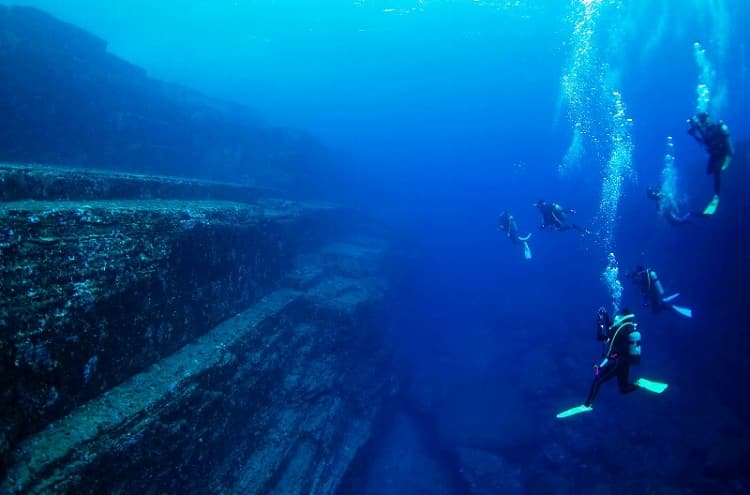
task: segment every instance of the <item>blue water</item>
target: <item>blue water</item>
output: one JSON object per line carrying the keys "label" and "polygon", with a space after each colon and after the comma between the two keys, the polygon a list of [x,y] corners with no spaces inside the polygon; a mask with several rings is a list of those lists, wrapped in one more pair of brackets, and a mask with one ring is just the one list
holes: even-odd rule
{"label": "blue water", "polygon": [[[708,453],[730,444],[731,438],[750,438],[750,404],[745,396],[749,341],[742,307],[748,303],[747,210],[748,162],[737,161],[727,173],[718,214],[678,229],[668,226],[645,195],[646,185],[660,186],[668,136],[672,136],[677,198],[686,209],[701,209],[711,196],[711,179],[704,174],[706,154],[686,133],[685,121],[699,107],[699,84],[707,84],[709,111],[729,124],[735,143],[750,138],[748,61],[750,4],[742,0],[699,0],[667,2],[613,0],[549,1],[253,1],[40,0],[11,3],[40,7],[107,40],[111,52],[147,69],[150,76],[193,87],[211,96],[247,104],[271,124],[306,129],[339,155],[355,187],[335,199],[356,205],[388,227],[403,252],[389,309],[403,371],[411,378],[405,396],[413,408],[432,412],[430,433],[440,445],[485,448],[522,465],[561,447],[572,464],[547,467],[561,479],[529,484],[529,494],[551,485],[559,493],[597,485],[583,464],[601,466],[616,483],[645,478],[664,488],[750,490],[738,467],[717,485],[703,485]],[[641,322],[646,357],[636,372],[671,383],[663,396],[618,396],[615,383],[605,385],[594,414],[562,424],[553,420],[555,412],[581,402],[588,390],[591,364],[600,357],[591,322],[596,308],[620,303],[637,311]],[[650,315],[634,287],[622,276],[640,262],[658,269],[668,292],[681,291],[680,302],[695,311],[690,321],[671,314]],[[542,197],[577,209],[574,219],[594,232],[585,238],[574,232],[539,232],[540,217],[532,204]],[[521,233],[531,232],[532,261],[496,230],[497,215],[505,209],[515,213]],[[602,275],[611,251],[619,262],[623,301],[614,301]],[[700,42],[710,67],[703,73],[693,43]],[[622,457],[603,455],[597,443],[616,446]],[[586,132],[579,145],[571,148],[576,122]],[[547,477],[533,470],[524,474],[528,481]],[[390,451],[374,446],[373,459]]]}

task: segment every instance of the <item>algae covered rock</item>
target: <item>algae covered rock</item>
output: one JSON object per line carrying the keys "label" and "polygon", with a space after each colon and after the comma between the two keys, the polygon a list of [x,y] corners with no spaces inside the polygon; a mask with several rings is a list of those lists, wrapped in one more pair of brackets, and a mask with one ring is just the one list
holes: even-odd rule
{"label": "algae covered rock", "polygon": [[[199,492],[209,485],[233,487],[247,493],[264,493],[270,486],[301,485],[323,492],[335,486],[370,433],[370,426],[392,392],[387,368],[390,347],[385,343],[379,314],[387,285],[380,270],[388,246],[379,240],[354,237],[341,241],[342,209],[329,204],[276,199],[242,188],[191,182],[198,200],[178,197],[188,190],[166,178],[144,178],[115,176],[131,192],[108,199],[115,187],[51,188],[37,200],[24,199],[0,203],[0,288],[3,304],[0,310],[0,445],[6,477],[1,487],[8,492],[130,493],[150,485],[169,491]],[[74,185],[106,181],[106,174],[43,169],[37,172]],[[148,193],[173,188],[175,199],[143,199]],[[46,181],[27,166],[22,173],[36,184]],[[26,191],[5,191],[23,199]],[[242,202],[224,200],[242,194]],[[62,200],[60,189],[70,193]]]}

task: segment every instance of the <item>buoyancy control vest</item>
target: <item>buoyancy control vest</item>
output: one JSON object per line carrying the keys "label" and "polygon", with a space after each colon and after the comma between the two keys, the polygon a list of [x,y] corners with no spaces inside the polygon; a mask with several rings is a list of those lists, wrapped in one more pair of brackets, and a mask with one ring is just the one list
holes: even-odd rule
{"label": "buoyancy control vest", "polygon": [[[609,358],[617,355],[626,353],[625,357],[633,364],[639,364],[641,353],[641,335],[637,328],[637,324],[633,320],[635,315],[631,313],[627,314],[615,316],[610,331],[609,343],[606,355]],[[614,345],[618,342],[617,338],[624,338],[627,333],[627,347],[623,346],[622,349],[616,349]]]}

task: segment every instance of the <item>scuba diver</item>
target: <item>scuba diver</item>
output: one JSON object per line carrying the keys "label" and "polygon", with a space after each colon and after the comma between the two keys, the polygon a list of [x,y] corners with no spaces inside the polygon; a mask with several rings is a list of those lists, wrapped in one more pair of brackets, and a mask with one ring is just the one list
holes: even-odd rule
{"label": "scuba diver", "polygon": [[591,233],[586,229],[574,224],[565,224],[568,214],[574,214],[577,212],[573,209],[563,209],[559,204],[552,202],[551,203],[544,200],[539,200],[534,205],[539,210],[543,217],[543,222],[539,230],[544,230],[552,228],[558,231],[565,231],[571,229],[575,229],[585,234]]}
{"label": "scuba diver", "polygon": [[706,173],[714,175],[714,196],[701,214],[709,216],[714,214],[719,204],[720,185],[721,173],[729,167],[734,151],[728,127],[722,120],[715,122],[710,120],[707,113],[703,112],[692,117],[687,121],[690,127],[687,132],[699,143],[705,148],[709,155]]}
{"label": "scuba diver", "polygon": [[647,187],[647,197],[657,203],[657,208],[669,224],[673,226],[683,225],[689,222],[693,212],[688,212],[684,214],[680,215],[674,202],[670,201],[665,205],[661,204],[664,197],[663,193],[651,187]]}
{"label": "scuba diver", "polygon": [[594,365],[594,376],[588,396],[583,404],[569,409],[557,414],[556,418],[564,418],[581,413],[591,411],[593,402],[597,395],[602,384],[616,377],[621,394],[627,394],[641,388],[660,394],[667,388],[667,384],[641,378],[632,383],[630,381],[630,366],[640,364],[641,352],[641,335],[633,313],[625,309],[621,311],[612,319],[604,308],[599,308],[596,319],[597,324],[596,337],[604,345],[602,362]]}
{"label": "scuba diver", "polygon": [[653,269],[643,267],[642,265],[638,265],[633,272],[626,276],[631,280],[639,287],[642,293],[651,307],[654,314],[666,309],[672,310],[683,316],[689,318],[693,317],[691,309],[671,304],[671,301],[677,298],[681,294],[678,293],[665,297],[663,287],[656,273]]}
{"label": "scuba diver", "polygon": [[527,241],[531,236],[531,232],[525,236],[519,236],[516,222],[513,216],[505,210],[499,217],[498,229],[506,234],[513,244],[522,244],[524,248],[524,258],[528,260],[532,258],[532,255]]}

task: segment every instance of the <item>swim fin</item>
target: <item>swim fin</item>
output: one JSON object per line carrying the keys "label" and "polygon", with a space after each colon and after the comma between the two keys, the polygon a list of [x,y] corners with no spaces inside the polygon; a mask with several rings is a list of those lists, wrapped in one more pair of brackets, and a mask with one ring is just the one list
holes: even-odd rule
{"label": "swim fin", "polygon": [[585,412],[589,412],[594,408],[584,405],[580,405],[566,410],[557,414],[556,418],[560,419],[579,414]]}
{"label": "swim fin", "polygon": [[663,302],[669,302],[677,298],[680,294],[679,292],[674,294],[673,294],[662,299]]}
{"label": "swim fin", "polygon": [[679,306],[675,305],[671,305],[671,308],[679,314],[688,318],[692,318],[692,310],[689,308]]}
{"label": "swim fin", "polygon": [[526,260],[530,260],[532,258],[532,254],[527,242],[524,241],[523,243],[524,247],[524,257]]}
{"label": "swim fin", "polygon": [[719,197],[716,193],[711,200],[711,201],[706,207],[703,212],[703,215],[708,216],[709,216],[713,215],[716,211],[718,207],[719,203]]}
{"label": "swim fin", "polygon": [[642,378],[640,378],[634,383],[639,387],[655,393],[660,394],[666,390],[669,384],[649,380]]}

